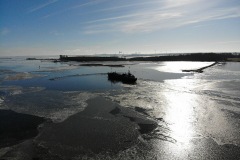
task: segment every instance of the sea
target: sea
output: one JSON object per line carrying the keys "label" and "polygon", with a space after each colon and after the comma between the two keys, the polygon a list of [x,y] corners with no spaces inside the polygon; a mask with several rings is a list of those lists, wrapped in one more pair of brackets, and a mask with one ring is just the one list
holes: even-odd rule
{"label": "sea", "polygon": [[[153,132],[146,135],[139,136],[139,142],[116,153],[108,153],[110,152],[73,155],[64,154],[64,150],[69,150],[66,145],[62,147],[63,152],[59,153],[55,150],[51,150],[48,144],[50,140],[40,144],[37,140],[36,143],[50,152],[54,152],[54,157],[50,154],[44,158],[53,159],[57,155],[63,159],[180,159],[226,159],[239,158],[240,154],[240,62],[221,62],[211,67],[207,68],[201,73],[188,72],[186,73],[181,70],[192,69],[196,69],[210,65],[215,62],[189,62],[185,61],[175,62],[94,62],[88,65],[91,62],[54,62],[46,59],[55,57],[36,57],[42,60],[25,60],[29,57],[5,57],[0,59],[0,110],[5,109],[17,112],[46,118],[56,124],[64,122],[70,117],[83,111],[88,105],[87,101],[95,97],[103,97],[117,104],[126,108],[133,109],[137,107],[142,109],[149,119],[157,120],[158,126]],[[108,81],[107,72],[116,72],[124,73],[129,71],[138,78],[137,83],[133,85],[119,83]],[[0,157],[5,157],[6,153],[17,152],[10,158],[20,159],[23,157],[20,153],[19,144],[15,144],[17,145],[0,148]],[[40,157],[44,153],[38,152]],[[67,130],[64,132],[72,132]],[[71,137],[64,137],[67,139]]]}

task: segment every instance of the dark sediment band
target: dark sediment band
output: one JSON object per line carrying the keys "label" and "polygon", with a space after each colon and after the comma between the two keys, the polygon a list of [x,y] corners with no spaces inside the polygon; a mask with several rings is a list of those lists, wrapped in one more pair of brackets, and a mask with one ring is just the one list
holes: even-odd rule
{"label": "dark sediment band", "polygon": [[0,148],[10,146],[18,143],[26,139],[28,139],[37,136],[38,132],[37,128],[39,125],[40,124],[44,122],[45,120],[44,118],[31,115],[24,114],[15,112],[10,110],[0,110]]}

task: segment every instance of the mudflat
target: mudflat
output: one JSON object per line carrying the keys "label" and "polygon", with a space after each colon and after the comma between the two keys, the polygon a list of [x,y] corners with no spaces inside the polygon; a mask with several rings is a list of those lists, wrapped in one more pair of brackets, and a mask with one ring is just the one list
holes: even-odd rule
{"label": "mudflat", "polygon": [[107,152],[116,153],[120,151],[128,148],[134,145],[139,142],[139,136],[143,133],[147,133],[153,131],[157,127],[157,123],[153,120],[150,119],[145,115],[128,108],[123,107],[113,102],[102,97],[97,97],[87,101],[88,105],[85,110],[74,115],[70,117],[64,121],[60,123],[51,123],[44,126],[41,133],[36,139],[39,144],[43,144],[52,153],[62,153],[61,157],[72,157],[76,156],[80,154],[84,155],[92,153],[103,153]]}
{"label": "mudflat", "polygon": [[26,139],[28,139],[37,136],[38,132],[37,128],[39,124],[43,123],[45,120],[44,118],[26,114],[18,113],[15,112],[10,110],[0,110],[0,148],[13,145],[18,143]]}

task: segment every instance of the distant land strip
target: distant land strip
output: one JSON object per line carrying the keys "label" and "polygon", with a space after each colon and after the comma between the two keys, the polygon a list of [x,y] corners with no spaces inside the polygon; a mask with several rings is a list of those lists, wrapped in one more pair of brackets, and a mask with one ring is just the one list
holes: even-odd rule
{"label": "distant land strip", "polygon": [[[48,60],[46,61],[61,62],[73,61],[82,62],[97,62],[114,61],[112,62],[119,61],[150,61],[154,62],[159,61],[201,61],[210,62],[214,61],[223,62],[229,61],[230,62],[240,62],[240,53],[188,53],[184,54],[171,54],[154,56],[152,55],[149,56],[143,55],[144,56],[138,55],[136,57],[129,55],[112,56],[106,56],[102,57],[101,55],[97,56],[76,56],[60,55],[59,59],[46,59],[30,58],[26,58],[26,60],[39,60],[43,61]],[[110,65],[96,64],[81,64],[84,66],[101,66],[118,67],[122,67],[122,65],[114,65],[108,66]]]}
{"label": "distant land strip", "polygon": [[112,57],[107,57],[89,56],[74,56],[60,55],[59,61],[76,61],[81,62],[100,61],[209,61],[207,62],[212,61],[240,61],[240,54],[238,53],[194,53],[190,54],[186,54],[170,55],[155,56],[143,57],[134,57],[130,58],[118,57],[110,56]]}

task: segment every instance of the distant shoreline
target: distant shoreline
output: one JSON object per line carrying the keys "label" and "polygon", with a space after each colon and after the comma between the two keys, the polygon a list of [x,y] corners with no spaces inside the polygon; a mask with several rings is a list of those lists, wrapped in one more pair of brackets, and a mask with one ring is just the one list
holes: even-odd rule
{"label": "distant shoreline", "polygon": [[240,54],[226,53],[221,53],[223,54],[217,53],[196,53],[194,54],[189,54],[169,55],[156,56],[142,57],[134,57],[130,58],[120,57],[107,57],[87,56],[74,56],[60,55],[59,61],[69,61],[88,62],[92,62],[111,61],[230,61],[239,62],[240,60]]}
{"label": "distant shoreline", "polygon": [[[161,55],[153,56],[152,54],[148,56],[146,55],[136,55],[129,56],[131,55],[112,56],[114,55],[108,56],[100,56],[102,55],[96,56],[98,55],[92,56],[85,56],[81,55],[77,56],[59,55],[59,58],[41,58],[29,57],[25,59],[28,60],[36,60],[57,62],[77,61],[78,62],[103,62],[110,61],[114,62],[121,61],[147,61],[151,62],[164,61],[193,61],[200,62],[198,61],[210,62],[214,61],[227,62],[240,62],[240,53],[189,53],[185,54],[173,54]],[[92,64],[90,65],[96,66],[96,64]],[[116,67],[122,67],[120,66],[113,66]],[[91,64],[86,64],[89,65]]]}

